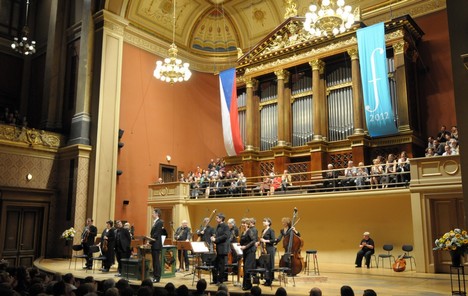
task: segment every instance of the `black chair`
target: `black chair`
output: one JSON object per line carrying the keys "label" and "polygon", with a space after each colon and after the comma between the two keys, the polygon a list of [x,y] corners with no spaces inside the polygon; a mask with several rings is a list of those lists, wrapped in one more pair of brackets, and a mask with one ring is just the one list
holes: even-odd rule
{"label": "black chair", "polygon": [[416,268],[416,263],[415,259],[410,253],[412,250],[413,252],[413,245],[403,245],[402,248],[403,251],[405,252],[402,258],[405,259],[409,259],[410,261],[410,265],[412,271],[413,269],[413,263]]}
{"label": "black chair", "polygon": [[273,271],[274,272],[278,273],[278,279],[281,287],[282,283],[284,283],[285,288],[287,285],[288,280],[288,276],[290,273],[293,280],[293,285],[295,288],[295,276],[291,274],[291,268],[287,267],[277,267],[279,268],[274,268]]}
{"label": "black chair", "polygon": [[69,268],[70,270],[72,260],[75,259],[75,271],[76,269],[76,265],[77,259],[81,259],[83,264],[83,260],[85,260],[88,258],[87,254],[81,253],[82,254],[78,253],[83,250],[83,246],[80,244],[78,245],[73,245],[72,248],[72,256],[70,259],[69,264]]}
{"label": "black chair", "polygon": [[[95,245],[91,246],[90,247],[90,252],[92,255],[90,259],[92,260],[93,270],[93,274],[95,271],[95,262],[98,261],[102,262],[106,260],[107,259],[106,257],[102,255],[100,247],[101,246]],[[87,273],[87,270],[86,271]]]}
{"label": "black chair", "polygon": [[[270,262],[270,255],[268,254],[262,254],[257,260],[257,268],[248,270],[246,271],[251,275],[252,279],[252,283],[255,284],[259,285],[260,281],[260,279],[264,279],[267,271],[267,267],[269,266]],[[273,288],[270,285],[271,289]]]}
{"label": "black chair", "polygon": [[[214,265],[211,263],[215,260],[216,254],[208,253],[210,254],[206,254],[200,255],[202,254],[196,254],[197,258],[197,260],[196,258],[197,264],[193,265],[193,272],[192,287],[194,284],[196,275],[199,274],[198,277],[200,280],[201,276],[201,272],[204,271],[209,273],[210,281],[208,282],[212,282],[212,270],[214,269]],[[200,263],[201,259],[202,255],[205,262]]]}
{"label": "black chair", "polygon": [[[385,254],[379,254],[378,256],[377,267],[379,267],[379,263],[381,259],[382,261],[382,268],[384,265],[384,259],[388,258],[389,262],[389,267],[392,268],[392,262],[396,261],[395,260],[395,257],[390,253],[393,249],[393,245],[391,244],[385,244],[384,246],[383,244],[383,249],[388,252]],[[393,261],[391,260],[393,257]]]}

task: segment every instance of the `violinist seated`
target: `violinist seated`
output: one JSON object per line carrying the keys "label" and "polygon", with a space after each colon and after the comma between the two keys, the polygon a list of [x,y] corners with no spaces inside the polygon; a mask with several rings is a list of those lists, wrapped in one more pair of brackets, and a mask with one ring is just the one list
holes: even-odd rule
{"label": "violinist seated", "polygon": [[362,260],[364,256],[367,268],[370,268],[371,257],[374,253],[375,250],[374,245],[375,247],[374,242],[372,238],[370,238],[370,233],[368,232],[364,232],[363,234],[363,238],[360,243],[359,248],[360,246],[360,249],[357,254],[356,258],[355,265],[356,268],[360,268],[362,264]]}

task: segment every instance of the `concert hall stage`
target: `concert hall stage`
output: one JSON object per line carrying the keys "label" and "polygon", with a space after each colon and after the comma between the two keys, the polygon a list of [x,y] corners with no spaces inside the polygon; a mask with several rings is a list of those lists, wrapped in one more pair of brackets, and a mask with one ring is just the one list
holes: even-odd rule
{"label": "concert hall stage", "polygon": [[[318,287],[322,290],[324,295],[338,295],[341,285],[349,285],[354,289],[355,295],[362,295],[364,289],[374,289],[379,296],[409,296],[428,296],[451,295],[450,274],[438,274],[418,273],[411,271],[408,265],[406,271],[398,273],[389,268],[357,268],[351,263],[347,265],[341,264],[320,264],[320,275],[306,275],[302,272],[295,277],[295,287],[291,278],[288,278],[286,289],[289,295],[308,295],[311,287]],[[69,270],[69,259],[39,259],[34,263],[39,269],[49,273],[71,273],[79,280],[91,275],[98,281],[113,278],[117,281],[119,278],[115,276],[116,272],[116,264],[112,267],[109,273],[104,273],[97,270],[95,272],[83,270],[79,259],[75,270],[73,261]],[[188,272],[177,272],[175,277],[169,278],[162,278],[160,283],[155,284],[155,286],[164,286],[171,281],[176,287],[184,284],[190,289],[195,289],[196,281],[192,287],[193,275]],[[280,286],[279,281],[274,281],[272,289],[261,285],[263,295],[273,295]],[[244,294],[241,288],[233,284],[229,275],[228,287],[231,294]],[[207,291],[216,291],[217,287],[209,284]],[[140,281],[130,280],[131,285],[141,285]],[[202,278],[209,280],[209,274],[202,274]]]}

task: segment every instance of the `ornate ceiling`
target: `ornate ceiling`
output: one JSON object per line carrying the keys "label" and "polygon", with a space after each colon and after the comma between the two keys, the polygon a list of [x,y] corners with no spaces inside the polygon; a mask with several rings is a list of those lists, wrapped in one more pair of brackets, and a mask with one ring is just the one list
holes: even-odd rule
{"label": "ornate ceiling", "polygon": [[[196,71],[212,72],[229,65],[234,65],[240,51],[245,52],[253,47],[290,16],[296,15],[304,16],[312,0],[176,0],[176,14],[175,42],[179,49],[179,56],[189,59]],[[172,42],[173,30],[173,0],[107,0],[105,9],[124,18],[133,31],[137,30],[163,42],[161,46],[168,45]],[[405,14],[410,14],[413,18],[445,8],[445,0],[350,0],[345,1],[354,8],[359,6],[361,11],[361,20],[368,25],[381,21],[386,21]]]}

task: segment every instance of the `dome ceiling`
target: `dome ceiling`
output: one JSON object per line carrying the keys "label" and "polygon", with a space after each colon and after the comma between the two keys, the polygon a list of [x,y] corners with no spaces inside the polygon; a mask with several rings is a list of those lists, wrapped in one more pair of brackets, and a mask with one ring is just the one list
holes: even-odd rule
{"label": "dome ceiling", "polygon": [[[219,62],[235,64],[239,51],[247,51],[264,38],[285,20],[285,15],[295,13],[299,16],[304,16],[312,0],[176,0],[176,14],[175,43],[179,48],[181,55],[200,60],[198,64],[209,62],[215,63]],[[173,30],[173,0],[107,0],[105,8],[110,11],[127,19],[130,25],[152,35],[168,44],[172,42]],[[413,18],[428,13],[445,8],[445,1],[409,0],[390,0],[386,1],[370,0],[347,0],[346,3],[355,7],[360,6],[363,22],[369,25],[381,21],[385,21],[409,13]]]}

